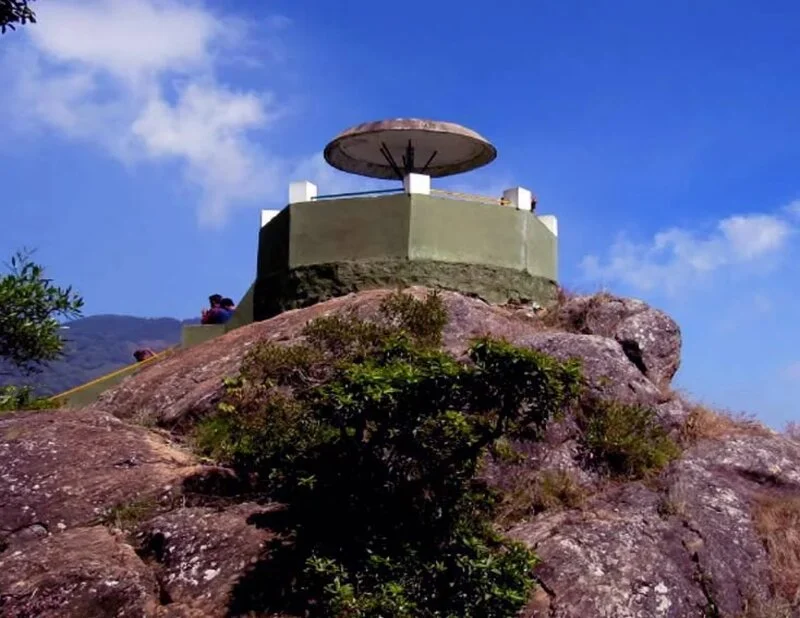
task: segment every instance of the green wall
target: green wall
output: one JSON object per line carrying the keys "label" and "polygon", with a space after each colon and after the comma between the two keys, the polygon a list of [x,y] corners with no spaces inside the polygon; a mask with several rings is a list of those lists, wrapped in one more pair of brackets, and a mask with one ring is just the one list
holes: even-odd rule
{"label": "green wall", "polygon": [[208,324],[202,325],[198,324],[196,325],[184,325],[181,334],[181,347],[186,348],[194,346],[221,335],[226,332],[226,324]]}
{"label": "green wall", "polygon": [[288,206],[261,230],[259,241],[258,278],[304,266],[354,261],[395,259],[434,260],[455,263],[478,264],[521,270],[553,280],[557,279],[557,239],[532,213],[505,206],[418,195],[395,194],[387,196],[306,202]]}
{"label": "green wall", "polygon": [[554,260],[557,240],[547,228],[531,213],[510,207],[426,196],[411,196],[411,220],[409,244],[409,255],[411,259],[427,259],[458,263],[480,264],[527,271],[531,274],[557,280],[556,264]]}
{"label": "green wall", "polygon": [[517,211],[523,218],[523,227],[525,235],[525,268],[531,275],[544,277],[554,281],[558,281],[558,238],[535,216],[527,216],[531,214]]}
{"label": "green wall", "polygon": [[323,263],[408,257],[409,219],[410,215],[408,195],[399,194],[374,198],[329,200],[301,203],[290,206],[290,233],[289,268]]}
{"label": "green wall", "polygon": [[259,238],[257,260],[257,278],[261,278],[267,274],[287,269],[289,262],[290,213],[290,207],[286,207],[264,226],[259,230]]}

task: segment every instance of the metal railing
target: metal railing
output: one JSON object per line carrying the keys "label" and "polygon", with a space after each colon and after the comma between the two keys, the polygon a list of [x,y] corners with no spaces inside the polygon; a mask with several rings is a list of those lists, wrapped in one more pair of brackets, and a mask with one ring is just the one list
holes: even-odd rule
{"label": "metal railing", "polygon": [[430,193],[434,196],[444,197],[450,199],[483,203],[507,206],[511,205],[511,201],[501,197],[499,198],[474,194],[451,191],[435,189],[431,189]]}
{"label": "metal railing", "polygon": [[132,372],[141,367],[151,364],[153,361],[161,359],[178,349],[181,346],[177,345],[166,349],[148,358],[126,366],[97,378],[72,388],[49,398],[50,401],[55,402],[66,399],[78,392],[87,389],[104,381],[111,379],[127,372]]}
{"label": "metal railing", "polygon": [[394,194],[403,193],[405,189],[401,188],[395,188],[393,189],[378,190],[354,192],[348,192],[335,194],[319,195],[313,198],[312,201],[320,201],[343,198],[354,197],[368,197],[376,195]]}
{"label": "metal railing", "polygon": [[[497,198],[488,196],[436,189],[430,189],[430,195],[455,200],[468,201],[505,206],[511,206],[511,201],[501,197]],[[405,193],[403,188],[339,193],[333,194],[319,195],[313,198],[312,201],[321,201],[344,198],[363,198],[381,195]]]}

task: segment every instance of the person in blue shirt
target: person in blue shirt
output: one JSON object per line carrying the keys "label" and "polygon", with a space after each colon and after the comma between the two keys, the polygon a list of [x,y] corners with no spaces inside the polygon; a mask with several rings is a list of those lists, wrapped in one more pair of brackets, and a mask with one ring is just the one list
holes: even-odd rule
{"label": "person in blue shirt", "polygon": [[235,311],[235,304],[233,300],[229,298],[223,298],[220,304],[221,320],[223,320],[219,323],[226,323],[232,318]]}
{"label": "person in blue shirt", "polygon": [[235,310],[235,303],[229,298],[224,298],[220,301],[219,306],[213,308],[204,315],[203,324],[226,324],[232,317]]}

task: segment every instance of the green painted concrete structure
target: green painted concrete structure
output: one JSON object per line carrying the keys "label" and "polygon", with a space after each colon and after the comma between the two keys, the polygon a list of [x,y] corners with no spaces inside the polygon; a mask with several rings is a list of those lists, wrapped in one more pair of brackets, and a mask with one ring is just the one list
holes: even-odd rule
{"label": "green painted concrete structure", "polygon": [[310,305],[334,296],[371,288],[417,284],[460,291],[493,302],[529,300],[545,304],[554,297],[557,278],[557,238],[533,213],[498,204],[489,204],[424,195],[395,194],[378,197],[320,200],[290,204],[260,230],[257,277],[254,287],[253,319],[262,320],[288,309]]}

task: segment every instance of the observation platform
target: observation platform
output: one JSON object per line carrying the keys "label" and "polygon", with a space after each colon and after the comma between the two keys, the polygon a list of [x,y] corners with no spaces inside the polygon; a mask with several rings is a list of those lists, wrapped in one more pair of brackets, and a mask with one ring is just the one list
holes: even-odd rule
{"label": "observation platform", "polygon": [[292,183],[289,192],[289,205],[281,211],[263,211],[259,243],[257,277],[253,293],[253,319],[264,320],[288,309],[310,305],[336,296],[371,288],[419,285],[452,290],[482,298],[488,302],[531,301],[544,305],[554,298],[556,291],[558,262],[556,217],[533,214],[531,191],[521,187],[510,188],[497,198],[468,195],[431,189],[428,175],[408,174],[401,189],[351,194],[319,195],[316,186],[309,182]]}

